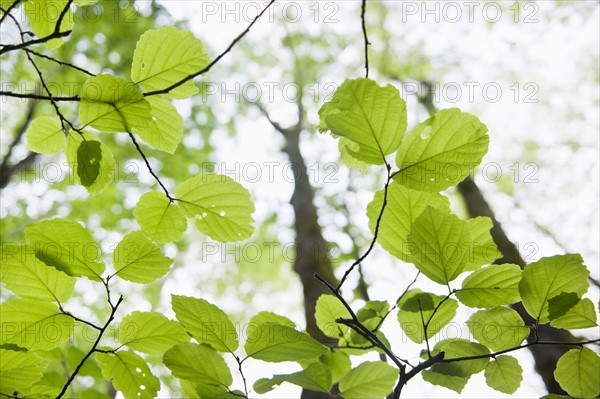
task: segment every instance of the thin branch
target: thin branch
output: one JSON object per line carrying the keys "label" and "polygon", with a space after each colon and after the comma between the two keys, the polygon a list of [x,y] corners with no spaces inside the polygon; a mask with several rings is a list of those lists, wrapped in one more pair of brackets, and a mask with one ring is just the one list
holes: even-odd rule
{"label": "thin branch", "polygon": [[29,93],[16,93],[8,91],[0,91],[0,96],[5,96],[9,97],[25,99],[44,100],[52,100],[56,102],[63,101],[67,101],[76,102],[80,101],[79,96],[46,96],[37,94]]}
{"label": "thin branch", "polygon": [[243,382],[244,388],[245,398],[248,398],[249,393],[248,392],[247,381],[243,372],[242,367],[242,361],[239,356],[236,355],[232,353],[238,365],[238,369]]}
{"label": "thin branch", "polygon": [[365,67],[365,71],[366,69],[365,77],[368,78],[369,76],[369,67],[368,50],[368,46],[371,44],[368,39],[366,25],[365,17],[366,9],[366,0],[362,0],[361,20],[362,28],[364,39],[364,45]]}
{"label": "thin branch", "polygon": [[[0,51],[0,55],[10,51],[16,50],[28,47],[37,44],[45,43],[53,39],[59,38],[67,36],[72,32],[71,30],[60,32],[60,26],[70,7],[74,0],[68,0],[65,6],[61,12],[56,22],[55,28],[53,32],[48,35],[44,37],[28,41],[22,41],[21,43],[14,45],[4,45]],[[18,24],[19,28],[20,30],[20,25]]]}
{"label": "thin branch", "polygon": [[440,363],[449,363],[461,361],[473,360],[486,358],[495,357],[502,354],[514,351],[536,345],[551,345],[574,346],[578,346],[582,347],[589,344],[600,343],[600,338],[596,339],[577,342],[544,341],[535,341],[500,351],[488,354],[479,355],[463,357],[447,359],[445,359]]}
{"label": "thin branch", "polygon": [[186,82],[195,78],[207,72],[222,59],[225,55],[229,53],[236,44],[249,32],[252,27],[258,20],[276,0],[271,0],[266,6],[254,19],[245,30],[236,37],[224,51],[220,54],[210,63],[206,67],[199,71],[186,77],[166,88],[149,92],[144,93],[144,96],[151,96],[156,95],[165,94],[174,89],[180,86]]}
{"label": "thin branch", "polygon": [[128,134],[136,148],[139,153],[143,159],[150,173],[158,183],[165,193],[165,194],[171,203],[175,202],[175,198],[171,196],[169,192],[160,179],[155,173],[152,168],[150,164],[148,159],[137,142],[133,134],[128,131]]}
{"label": "thin branch", "polygon": [[62,61],[47,55],[46,55],[27,48],[23,50],[31,54],[35,55],[38,57],[46,59],[56,63],[60,65],[66,66],[72,68],[88,75],[89,76],[96,76],[96,75],[82,68],[70,63]]}
{"label": "thin branch", "polygon": [[93,353],[97,351],[97,346],[99,345],[100,341],[110,324],[114,319],[116,311],[123,300],[123,296],[120,296],[117,302],[114,306],[110,303],[110,294],[108,300],[111,307],[111,313],[108,319],[100,331],[97,338],[92,347],[81,360],[63,387],[61,391],[57,396],[56,399],[62,398],[65,394],[70,385],[73,381],[87,360]]}
{"label": "thin branch", "polygon": [[409,371],[402,375],[393,391],[393,399],[399,399],[401,392],[402,388],[406,385],[408,381],[417,375],[417,374],[439,362],[443,361],[444,357],[444,352],[440,352],[435,355],[429,358],[425,361],[420,363]]}
{"label": "thin branch", "polygon": [[313,276],[326,286],[343,305],[348,311],[351,316],[351,319],[346,319],[340,318],[335,321],[352,327],[356,327],[355,331],[370,341],[385,352],[403,373],[405,368],[400,359],[370,330],[359,321],[354,311],[341,295],[338,289],[334,287],[324,279],[318,275]]}
{"label": "thin branch", "polygon": [[427,351],[428,359],[431,359],[431,353],[428,336],[427,332],[428,322],[427,324],[425,323],[422,309],[420,300],[418,300],[420,316],[421,318],[423,328],[423,332]]}
{"label": "thin branch", "polygon": [[15,0],[7,9],[3,9],[1,6],[0,8],[4,13],[0,19],[0,25],[3,23],[7,15],[8,14],[22,1],[20,0]]}
{"label": "thin branch", "polygon": [[387,204],[388,189],[391,181],[392,177],[390,173],[392,167],[386,162],[387,175],[387,179],[385,184],[384,189],[383,203],[375,225],[374,235],[372,240],[368,248],[365,253],[361,256],[347,269],[342,278],[340,282],[336,288],[336,291],[339,291],[349,275],[355,267],[359,264],[370,254],[373,249],[378,236],[380,226],[383,214]]}

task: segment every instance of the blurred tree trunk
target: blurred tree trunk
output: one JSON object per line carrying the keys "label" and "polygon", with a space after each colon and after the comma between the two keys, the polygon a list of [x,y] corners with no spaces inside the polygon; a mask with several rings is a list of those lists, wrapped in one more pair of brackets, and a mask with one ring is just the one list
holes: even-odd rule
{"label": "blurred tree trunk", "polygon": [[[285,128],[272,120],[264,107],[258,106],[274,128],[283,135],[286,141],[283,150],[288,156],[294,176],[294,190],[290,202],[294,210],[296,235],[295,239],[296,253],[293,268],[298,275],[303,287],[306,329],[309,334],[319,341],[325,344],[334,344],[338,342],[326,336],[317,327],[315,316],[315,309],[317,300],[322,294],[329,293],[328,289],[314,277],[316,273],[333,285],[337,283],[329,254],[329,244],[322,235],[322,229],[318,221],[317,209],[314,203],[314,192],[308,177],[307,167],[300,149],[299,141],[303,126],[304,111],[301,102],[302,96],[299,94],[298,107],[298,121],[294,126]],[[301,398],[306,399],[320,399],[330,397],[322,392],[303,390]]]}

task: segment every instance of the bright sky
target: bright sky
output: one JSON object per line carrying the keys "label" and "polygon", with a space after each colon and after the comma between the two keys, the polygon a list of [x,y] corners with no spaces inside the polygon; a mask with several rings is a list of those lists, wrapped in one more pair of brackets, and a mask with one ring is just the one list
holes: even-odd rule
{"label": "bright sky", "polygon": [[[490,152],[476,178],[512,238],[530,262],[544,256],[567,252],[582,252],[593,275],[598,279],[598,198],[598,146],[600,121],[598,112],[599,8],[573,1],[558,10],[553,2],[521,2],[521,14],[515,14],[515,2],[432,2],[395,1],[385,3],[391,8],[384,28],[392,34],[391,47],[400,54],[408,47],[421,44],[422,52],[431,59],[434,66],[431,80],[437,83],[439,108],[457,106],[478,116],[490,129],[491,141]],[[339,51],[338,60],[342,65],[355,65],[354,75],[346,76],[344,71],[331,76],[336,83],[363,73],[362,40],[358,1],[281,1],[258,22],[244,41],[257,44],[257,51],[266,44],[274,53],[281,49],[282,22],[287,22],[290,30],[326,34],[332,32],[347,35],[355,45]],[[264,177],[257,182],[242,182],[253,191],[259,214],[266,215],[288,200],[293,187],[280,169],[275,169],[275,183],[266,178],[265,161],[285,162],[273,141],[279,139],[263,118],[242,120],[237,117],[239,133],[235,139],[220,140],[216,157],[230,167],[238,161],[240,169],[233,174],[244,180],[244,165],[260,163]],[[188,19],[195,34],[206,44],[213,56],[222,51],[237,34],[242,31],[266,2],[163,1],[164,6],[177,18]],[[366,265],[366,274],[378,299],[392,300],[400,283],[411,281],[415,269],[388,265],[382,251],[377,251]],[[239,65],[237,75],[218,88],[215,97],[224,96],[225,105],[213,100],[213,106],[223,105],[225,115],[235,115],[235,101],[224,88],[236,90],[236,78],[243,84],[255,79],[262,83],[280,75],[277,65],[258,71]],[[309,165],[337,160],[335,140],[318,135],[304,141],[303,149]],[[527,377],[514,397],[539,396],[545,391],[540,379],[534,373],[529,352],[521,351],[518,355]],[[411,382],[404,393],[408,397],[448,397],[453,392],[422,382],[419,377]],[[472,378],[461,397],[505,397],[486,387],[481,374]],[[293,365],[268,365],[258,362],[247,370],[250,381],[270,372],[281,373],[297,370]],[[512,197],[498,190],[497,173],[512,176],[515,183]],[[298,306],[285,311],[291,293],[278,304],[280,310],[297,320],[303,317]],[[298,391],[286,384],[268,397],[298,397]],[[417,108],[410,81],[402,89],[411,109]],[[334,193],[346,186],[322,184],[323,192]],[[536,223],[552,232],[560,246],[536,228]],[[399,340],[408,353],[418,353],[419,347]],[[236,70],[236,49],[224,61]],[[466,338],[465,315],[459,315],[458,328]],[[412,110],[409,125],[427,117]],[[288,110],[280,97],[270,109]],[[291,220],[291,211],[282,206],[279,216]],[[186,286],[184,279],[172,282],[181,291]],[[286,113],[274,111],[276,119],[285,121]],[[372,197],[358,193],[365,206]],[[399,331],[392,328],[389,336],[400,337]],[[356,220],[366,225],[366,218],[360,214]],[[598,292],[591,290],[592,299],[597,302]],[[261,83],[262,95],[267,93],[266,85]],[[373,49],[383,45],[372,40]],[[314,82],[321,88],[325,89],[325,82]]]}

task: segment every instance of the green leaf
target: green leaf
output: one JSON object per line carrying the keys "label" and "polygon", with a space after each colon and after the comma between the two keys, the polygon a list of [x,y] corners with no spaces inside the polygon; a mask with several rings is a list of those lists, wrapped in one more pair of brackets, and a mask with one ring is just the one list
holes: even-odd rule
{"label": "green leaf", "polygon": [[542,258],[538,262],[525,266],[519,288],[524,306],[528,313],[542,324],[549,322],[549,306],[552,299],[562,294],[575,293],[580,299],[589,287],[589,269],[583,264],[583,260],[579,254],[568,254]]}
{"label": "green leaf", "polygon": [[293,321],[286,317],[271,312],[265,311],[261,311],[255,315],[252,319],[254,323],[259,324],[268,323],[272,323],[284,325],[294,328],[297,326]]}
{"label": "green leaf", "polygon": [[161,243],[178,241],[187,227],[187,223],[186,219],[179,208],[175,203],[171,203],[167,197],[163,194],[158,192],[149,192],[141,196],[135,208],[135,217],[142,230],[147,233],[152,240]]}
{"label": "green leaf", "polygon": [[566,312],[565,314],[550,321],[551,325],[556,328],[571,329],[578,329],[589,328],[597,326],[597,313],[593,303],[589,298],[584,298]]}
{"label": "green leaf", "polygon": [[144,359],[132,352],[119,351],[114,353],[96,353],[96,359],[101,367],[102,375],[108,380],[112,379],[112,383],[115,389],[121,392],[125,398],[155,398],[160,388],[160,381],[152,373]]}
{"label": "green leaf", "polygon": [[[219,386],[203,384],[195,384],[195,395],[189,397],[196,398],[198,395],[200,399],[239,399],[240,397],[244,397],[244,393],[238,390],[234,390],[230,392],[227,387],[220,385]],[[185,379],[180,381],[186,381]]]}
{"label": "green leaf", "polygon": [[[190,75],[196,74],[210,63],[210,59],[201,41],[194,37],[192,33],[180,30],[174,27],[169,26],[158,29],[146,31],[137,42],[133,57],[131,76],[132,80],[146,91],[152,91],[165,89],[173,84],[178,82]],[[187,98],[199,92],[191,80],[172,90],[166,95],[172,98]]]}
{"label": "green leaf", "polygon": [[451,298],[444,300],[446,297],[423,292],[419,289],[412,289],[404,294],[398,303],[398,319],[400,326],[404,332],[413,342],[420,343],[425,341],[423,320],[426,324],[429,320],[427,331],[427,337],[430,339],[441,330],[454,318],[458,306],[458,302]]}
{"label": "green leaf", "polygon": [[169,270],[173,260],[162,255],[160,249],[156,244],[152,243],[145,233],[138,231],[126,235],[119,243],[113,253],[113,264],[116,270],[115,274],[125,280],[145,284],[149,283],[165,275]]}
{"label": "green leaf", "polygon": [[26,132],[27,149],[42,154],[49,154],[61,152],[65,149],[66,143],[66,139],[64,131],[63,132],[61,121],[55,117],[42,116],[34,119],[30,124]]}
{"label": "green leaf", "polygon": [[361,170],[361,172],[365,173],[370,165],[368,163],[364,162],[359,159],[355,158],[352,154],[358,152],[361,146],[357,143],[344,137],[340,137],[338,141],[338,148],[340,152],[340,160],[349,168],[355,168]]}
{"label": "green leaf", "polygon": [[328,352],[322,355],[319,359],[319,361],[327,366],[331,370],[332,378],[332,383],[338,383],[342,377],[350,371],[352,367],[349,355],[347,353],[339,351],[335,351],[331,352]]}
{"label": "green leaf", "polygon": [[600,356],[589,348],[580,348],[578,349],[572,349],[567,352],[558,360],[554,375],[561,387],[571,396],[579,398],[590,398],[597,397],[600,393]]}
{"label": "green leaf", "polygon": [[106,266],[100,261],[101,253],[100,247],[94,240],[89,232],[75,221],[56,218],[35,223],[26,227],[25,232],[27,239],[35,251],[36,257],[47,265],[51,266],[72,276],[84,276],[96,281],[102,281],[101,276]]}
{"label": "green leaf", "polygon": [[491,235],[490,231],[493,225],[492,220],[488,217],[478,217],[467,220],[469,226],[471,239],[469,257],[468,262],[465,268],[465,271],[470,271],[479,269],[482,265],[489,264],[502,257],[502,255],[498,249]]}
{"label": "green leaf", "polygon": [[[423,379],[435,385],[443,386],[456,392],[460,393],[468,381],[471,375],[476,374],[484,370],[489,362],[489,358],[476,359],[447,363],[438,363],[434,365],[429,369],[422,372]],[[440,352],[445,352],[444,360],[484,355],[489,354],[489,350],[485,346],[462,339],[447,339],[437,343],[432,351],[434,355]]]}
{"label": "green leaf", "polygon": [[211,347],[205,344],[183,343],[173,347],[166,352],[163,357],[163,362],[171,371],[174,376],[200,384],[228,387],[232,384],[233,380],[229,369],[223,358]]}
{"label": "green leaf", "polygon": [[256,381],[253,385],[253,390],[258,394],[264,394],[269,392],[273,390],[277,386],[281,384],[286,381],[286,375],[275,375],[271,378],[261,378]]}
{"label": "green leaf", "polygon": [[196,223],[197,228],[205,234],[218,241],[223,242],[239,241],[250,237],[253,231],[253,220],[251,216],[255,209],[249,193],[244,187],[226,175],[203,174],[190,179],[182,183],[176,188],[175,193],[181,208],[188,217],[198,216]]}
{"label": "green leaf", "polygon": [[177,319],[188,332],[200,343],[204,343],[208,344],[218,351],[225,352],[234,352],[238,347],[238,334],[233,324],[227,315],[220,309],[216,306],[202,299],[175,295],[171,295],[172,307]]}
{"label": "green leaf", "polygon": [[[393,182],[388,186],[387,204],[380,223],[377,242],[387,251],[396,257],[407,262],[410,262],[410,249],[408,245],[407,238],[413,223],[425,208],[429,206],[445,211],[449,211],[449,203],[448,198],[437,193],[430,193],[408,189],[397,183]],[[383,203],[384,190],[379,190],[372,201],[368,204],[367,213],[369,220],[369,229],[374,233]]]}
{"label": "green leaf", "polygon": [[457,184],[466,178],[474,167],[478,165],[488,150],[489,138],[487,134],[487,127],[474,116],[454,108],[440,111],[432,117],[412,129],[407,135],[397,153],[396,162],[399,169],[393,176],[396,181],[409,188],[426,191],[438,192]]}
{"label": "green leaf", "polygon": [[3,253],[0,268],[0,280],[4,283],[6,288],[13,292],[14,294],[22,297],[47,301],[56,301],[63,302],[68,300],[72,293],[76,279],[52,267],[46,265],[32,255],[27,256],[25,253],[17,254],[9,254]]}
{"label": "green leaf", "polygon": [[156,128],[153,123],[150,104],[138,90],[131,84],[114,76],[106,74],[102,74],[88,78],[82,86],[79,116],[81,122],[103,132],[126,132],[135,133]]}
{"label": "green leaf", "polygon": [[391,392],[398,377],[398,370],[384,362],[364,362],[352,370],[341,379],[339,383],[340,394],[346,399],[360,399],[386,396]]}
{"label": "green leaf", "polygon": [[99,193],[107,187],[109,183],[113,182],[117,166],[110,148],[100,141],[98,137],[88,132],[81,134],[72,132],[68,137],[66,151],[66,159],[73,173],[76,182],[84,186],[88,191],[92,195]]}
{"label": "green leaf", "polygon": [[[37,0],[24,3],[24,11],[29,21],[31,28],[38,38],[43,38],[49,36],[54,32],[60,16],[64,8],[68,6],[69,8],[61,21],[60,28],[60,32],[64,32],[72,30],[74,25],[73,15],[68,0]],[[46,47],[50,49],[55,49],[59,47],[63,44],[63,38],[57,38],[46,41]]]}
{"label": "green leaf", "polygon": [[74,320],[61,312],[59,308],[54,304],[38,300],[17,298],[19,299],[11,299],[0,304],[0,320],[2,320],[0,345],[9,344],[14,344],[20,347],[34,350],[38,349],[49,350],[57,347],[72,337],[72,331],[74,327]]}
{"label": "green leaf", "polygon": [[247,331],[247,338],[244,348],[247,355],[253,358],[269,362],[298,361],[317,358],[321,355],[326,352],[325,347],[307,334],[296,330],[290,326],[273,323],[261,323],[260,319],[252,318],[249,323]]}
{"label": "green leaf", "polygon": [[177,321],[170,320],[160,313],[156,312],[142,312],[136,311],[123,318],[119,326],[119,342],[127,346],[132,349],[149,354],[164,354],[167,350],[175,345],[189,341],[189,336],[181,325]]}
{"label": "green leaf", "polygon": [[520,300],[519,287],[522,271],[518,265],[510,264],[505,264],[501,265],[494,265],[480,269],[472,273],[463,281],[461,290],[456,292],[457,298],[464,304],[470,307],[482,308],[486,308],[516,303]]}
{"label": "green leaf", "polygon": [[423,380],[435,385],[444,387],[454,391],[460,394],[466,385],[470,377],[464,377],[459,375],[455,375],[451,374],[451,371],[443,370],[438,370],[435,364],[432,368],[428,369],[422,371],[421,375]]}
{"label": "green leaf", "polygon": [[500,351],[518,346],[530,335],[530,329],[524,325],[524,321],[515,310],[503,307],[497,307],[492,309],[482,310],[477,312],[472,315],[466,323],[474,338],[482,344],[495,351]]}
{"label": "green leaf", "polygon": [[323,294],[318,298],[315,310],[315,316],[317,325],[322,332],[329,337],[336,338],[342,338],[349,332],[350,328],[347,326],[336,322],[336,319],[341,318],[351,318],[350,314],[341,301],[334,296],[329,294]]}
{"label": "green leaf", "polygon": [[435,282],[446,285],[461,274],[468,260],[469,253],[467,249],[470,241],[470,234],[468,224],[456,216],[428,206],[414,221],[407,238],[411,254],[411,260],[421,272]]}
{"label": "green leaf", "polygon": [[0,392],[13,394],[16,396],[25,396],[22,394],[42,378],[43,373],[47,366],[46,362],[35,354],[30,352],[15,351],[0,349]]}
{"label": "green leaf", "polygon": [[305,370],[285,376],[285,381],[299,386],[308,390],[327,393],[330,391],[332,384],[332,374],[328,367],[321,363],[310,364]]}
{"label": "green leaf", "polygon": [[349,153],[352,158],[371,164],[384,164],[386,156],[396,151],[401,144],[407,125],[406,102],[401,99],[399,91],[391,85],[380,87],[372,80],[365,78],[351,80],[347,80],[336,90],[331,101],[323,105],[319,111],[321,122],[318,128],[322,131],[330,130],[333,135],[341,136],[359,145],[358,149],[354,146],[344,146],[339,148]]}
{"label": "green leaf", "polygon": [[523,379],[522,373],[523,371],[517,360],[513,357],[504,355],[502,356],[498,356],[486,366],[485,373],[486,383],[492,388],[500,392],[507,394],[512,394],[516,392],[520,385]]}
{"label": "green leaf", "polygon": [[174,106],[166,99],[157,96],[153,96],[146,99],[150,104],[152,111],[152,118],[155,123],[153,129],[141,130],[138,133],[142,140],[159,150],[172,154],[174,153],[181,140],[183,133],[183,120]]}

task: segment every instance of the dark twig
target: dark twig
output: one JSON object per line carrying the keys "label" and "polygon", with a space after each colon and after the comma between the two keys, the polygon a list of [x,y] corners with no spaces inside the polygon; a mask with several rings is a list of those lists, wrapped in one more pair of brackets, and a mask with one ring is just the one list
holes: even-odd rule
{"label": "dark twig", "polygon": [[0,50],[0,54],[3,54],[7,52],[24,48],[37,44],[45,43],[53,39],[59,38],[67,36],[72,32],[71,30],[60,32],[60,26],[71,5],[73,2],[73,0],[68,0],[68,1],[57,19],[54,31],[48,35],[44,37],[27,41],[22,41],[21,43],[13,45],[4,45]]}
{"label": "dark twig", "polygon": [[15,0],[10,6],[5,9],[4,10],[1,6],[0,8],[4,14],[2,16],[0,19],[0,25],[2,24],[7,16],[21,1],[22,0]]}
{"label": "dark twig", "polygon": [[0,96],[4,96],[24,99],[45,100],[51,100],[56,102],[65,101],[77,102],[81,99],[77,96],[47,96],[31,93],[16,93],[8,91],[0,91]]}
{"label": "dark twig", "polygon": [[195,78],[207,72],[222,59],[225,55],[229,53],[236,44],[249,32],[251,28],[260,18],[266,11],[276,0],[271,0],[265,7],[254,19],[243,32],[238,35],[222,53],[217,56],[214,60],[201,70],[193,74],[191,74],[177,82],[166,88],[149,92],[144,93],[144,96],[151,96],[156,95],[165,94],[174,89],[180,86],[186,82]]}
{"label": "dark twig", "polygon": [[338,289],[334,287],[321,277],[315,274],[315,278],[325,285],[342,304],[348,311],[352,319],[346,319],[340,318],[335,321],[355,329],[354,330],[386,353],[402,372],[405,368],[405,365],[403,365],[401,360],[370,330],[361,323],[353,310],[341,295]]}
{"label": "dark twig", "polygon": [[[97,351],[97,347],[99,343],[110,324],[114,319],[116,312],[123,300],[123,296],[120,296],[114,307],[110,301],[110,295],[107,286],[107,291],[109,296],[108,300],[111,307],[111,313],[108,319],[104,325],[100,330],[97,338],[92,347],[81,360],[63,387],[61,391],[57,396],[56,399],[62,398],[65,394],[70,385],[73,381],[87,360],[93,353]],[[107,281],[106,285],[109,283]]]}
{"label": "dark twig", "polygon": [[369,67],[368,50],[368,46],[371,44],[368,39],[366,25],[365,17],[366,9],[366,0],[362,0],[361,20],[364,39],[364,45],[365,67],[365,71],[366,69],[365,77],[368,78],[369,76]]}
{"label": "dark twig", "polygon": [[373,238],[366,252],[355,261],[353,263],[346,271],[343,276],[340,282],[336,288],[336,291],[339,291],[349,275],[355,267],[359,264],[370,254],[373,249],[378,236],[380,226],[384,211],[386,207],[387,203],[388,190],[392,177],[390,173],[392,167],[386,162],[387,175],[387,179],[384,188],[384,192],[383,203],[375,225],[374,234]]}
{"label": "dark twig", "polygon": [[96,75],[82,68],[70,63],[62,61],[47,55],[46,55],[27,48],[23,50],[38,57],[46,59],[56,63],[60,65],[66,66],[72,68],[88,75],[89,76],[96,76]]}
{"label": "dark twig", "polygon": [[173,203],[175,200],[175,198],[171,196],[169,192],[160,179],[155,173],[152,168],[150,164],[148,159],[137,142],[134,135],[130,132],[127,132],[138,152],[143,159],[150,173],[162,188],[170,202]]}

